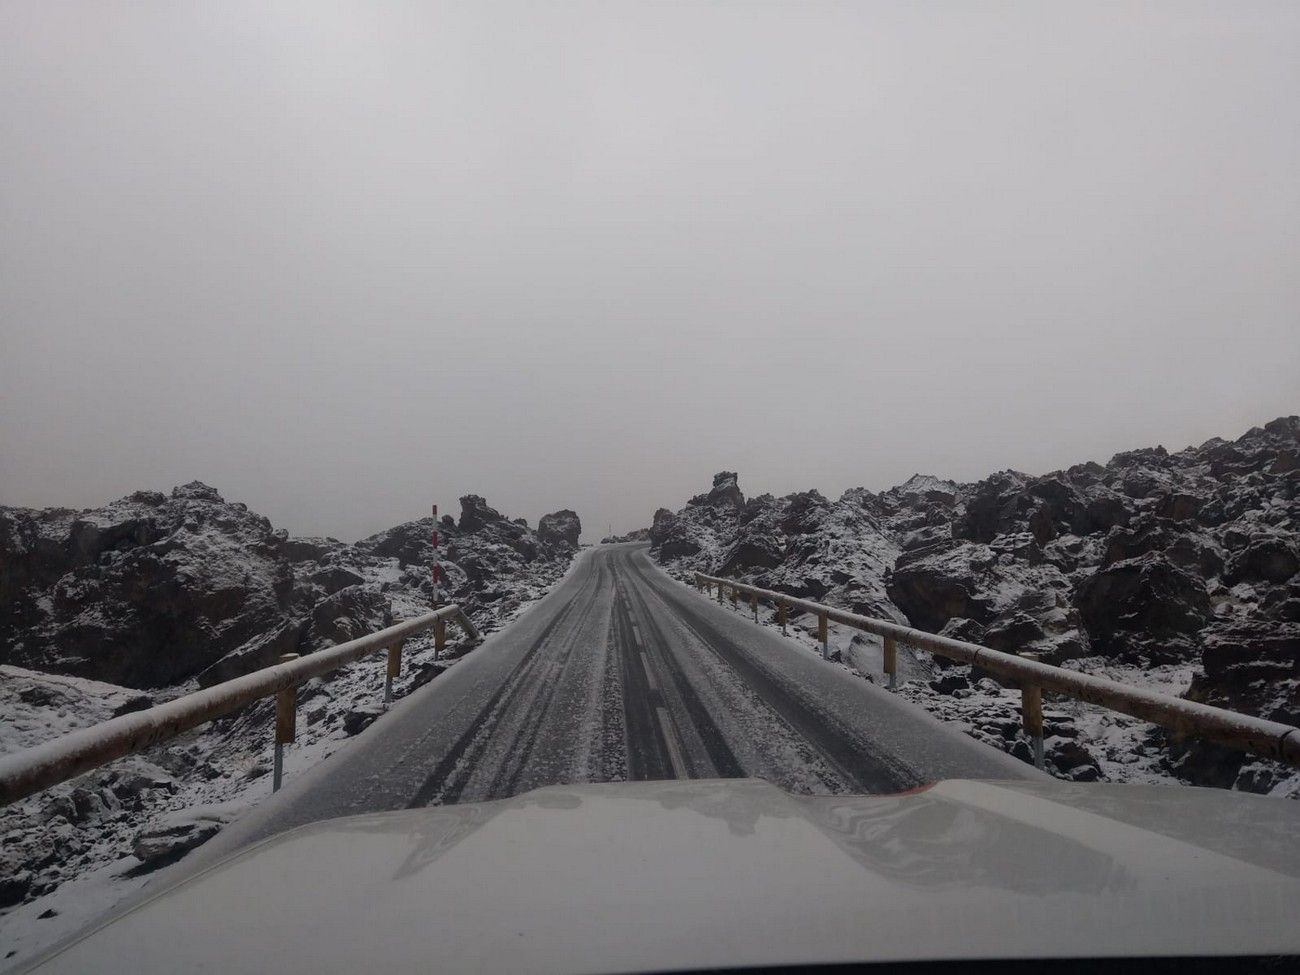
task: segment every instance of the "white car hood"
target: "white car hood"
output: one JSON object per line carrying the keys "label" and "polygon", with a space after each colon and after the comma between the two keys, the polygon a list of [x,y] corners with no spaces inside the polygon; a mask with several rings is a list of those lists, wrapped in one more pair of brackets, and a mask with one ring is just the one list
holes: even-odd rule
{"label": "white car hood", "polygon": [[1193,788],[949,781],[916,793],[882,797],[795,797],[757,779],[550,787],[504,801],[361,816],[312,824],[245,850],[139,904],[36,963],[39,972],[304,972],[426,971],[617,972],[822,962],[997,958],[1300,953],[1300,807],[1287,801]]}

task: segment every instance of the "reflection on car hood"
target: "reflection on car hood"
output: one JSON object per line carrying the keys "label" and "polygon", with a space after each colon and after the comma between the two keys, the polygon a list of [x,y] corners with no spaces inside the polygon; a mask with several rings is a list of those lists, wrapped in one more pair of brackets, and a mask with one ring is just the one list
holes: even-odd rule
{"label": "reflection on car hood", "polygon": [[503,801],[353,817],[306,826],[237,854],[115,918],[36,966],[41,972],[214,970],[321,973],[390,970],[597,972],[838,961],[1070,956],[1298,953],[1296,905],[1300,903],[1300,806],[1286,801],[1192,788],[948,781],[918,793],[881,797],[795,797],[757,779],[551,787]]}

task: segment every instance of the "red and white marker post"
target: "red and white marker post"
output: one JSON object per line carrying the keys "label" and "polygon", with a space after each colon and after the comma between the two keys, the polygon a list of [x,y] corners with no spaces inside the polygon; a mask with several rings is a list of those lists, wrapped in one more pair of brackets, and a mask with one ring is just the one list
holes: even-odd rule
{"label": "red and white marker post", "polygon": [[432,507],[433,524],[432,529],[432,538],[433,554],[431,571],[432,591],[432,606],[436,609],[439,604],[439,585],[441,572],[439,546],[438,519],[438,509],[436,503]]}
{"label": "red and white marker post", "polygon": [[[431,535],[433,550],[431,571],[432,591],[432,605],[434,609],[438,608],[440,601],[439,585],[441,580],[441,570],[439,544],[438,519],[438,510],[435,503],[432,507],[433,522]],[[435,622],[434,631],[435,646],[434,651],[434,660],[438,660],[445,644],[446,636],[445,621],[440,619]]]}

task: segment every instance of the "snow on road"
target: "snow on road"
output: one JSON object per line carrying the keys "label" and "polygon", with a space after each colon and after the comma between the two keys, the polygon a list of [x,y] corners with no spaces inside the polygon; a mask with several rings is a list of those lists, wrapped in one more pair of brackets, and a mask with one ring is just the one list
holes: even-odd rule
{"label": "snow on road", "polygon": [[[80,928],[89,920],[147,885],[158,875],[145,869],[132,851],[136,835],[166,823],[170,817],[219,809],[222,821],[232,821],[271,796],[273,700],[265,699],[237,714],[205,725],[162,745],[36,795],[0,811],[0,878],[24,885],[39,896],[0,911],[0,967],[11,965]],[[149,703],[158,703],[198,689],[193,683],[148,693],[82,678],[38,672],[0,665],[0,754],[12,753]],[[354,740],[356,725],[371,721],[381,725],[387,720],[382,704],[385,657],[377,655],[306,683],[299,691],[297,739],[285,752],[285,778],[290,783]],[[404,643],[403,674],[394,685],[398,703],[436,674],[462,661],[434,662],[432,634],[421,634]],[[428,609],[403,591],[393,594],[395,614],[407,619]],[[497,625],[509,624],[545,594],[532,586],[518,593],[521,605]]]}
{"label": "snow on road", "polygon": [[642,545],[605,546],[583,556],[562,584],[507,630],[498,633],[452,671],[407,699],[383,723],[307,774],[199,852],[204,858],[296,825],[323,818],[443,802],[500,798],[549,784],[679,775],[672,751],[691,776],[763,775],[797,792],[892,791],[942,777],[1034,777],[1034,770],[945,726],[918,708],[861,680],[842,666],[814,658],[776,636],[672,582],[648,562]]}
{"label": "snow on road", "polygon": [[[329,681],[310,682],[300,693],[300,741],[289,749],[286,788],[269,798],[270,701],[200,730],[159,753],[129,758],[123,766],[161,783],[141,806],[100,811],[102,841],[78,852],[79,876],[3,918],[5,950],[27,955],[157,875],[160,884],[259,838],[314,820],[410,806],[501,798],[551,784],[658,778],[759,776],[797,793],[892,792],[941,778],[1033,778],[1035,770],[942,724],[926,712],[736,613],[678,584],[650,563],[642,545],[619,545],[586,552],[550,593],[442,676],[410,693],[355,738],[325,728],[316,711],[326,705],[378,711],[383,669],[379,661],[354,664]],[[175,866],[144,876],[127,851],[141,824],[184,809],[222,804],[223,816],[243,815]],[[6,811],[9,831],[38,829],[30,802]],[[408,675],[430,665],[428,641],[408,643]],[[108,707],[122,706],[112,691],[88,690]],[[189,755],[185,769],[174,768],[176,753]]]}

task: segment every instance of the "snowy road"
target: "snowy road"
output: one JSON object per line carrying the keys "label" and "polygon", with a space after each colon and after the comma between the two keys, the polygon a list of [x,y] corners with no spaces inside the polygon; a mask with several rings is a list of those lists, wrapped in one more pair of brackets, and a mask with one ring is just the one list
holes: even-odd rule
{"label": "snowy road", "polygon": [[518,621],[398,706],[346,748],[293,782],[207,846],[202,859],[292,826],[323,818],[404,807],[502,798],[552,783],[644,779],[758,776],[798,793],[895,792],[942,778],[1028,778],[1038,774],[1023,764],[971,739],[897,697],[669,578],[649,561],[644,545],[603,546],[585,554],[562,583]]}

